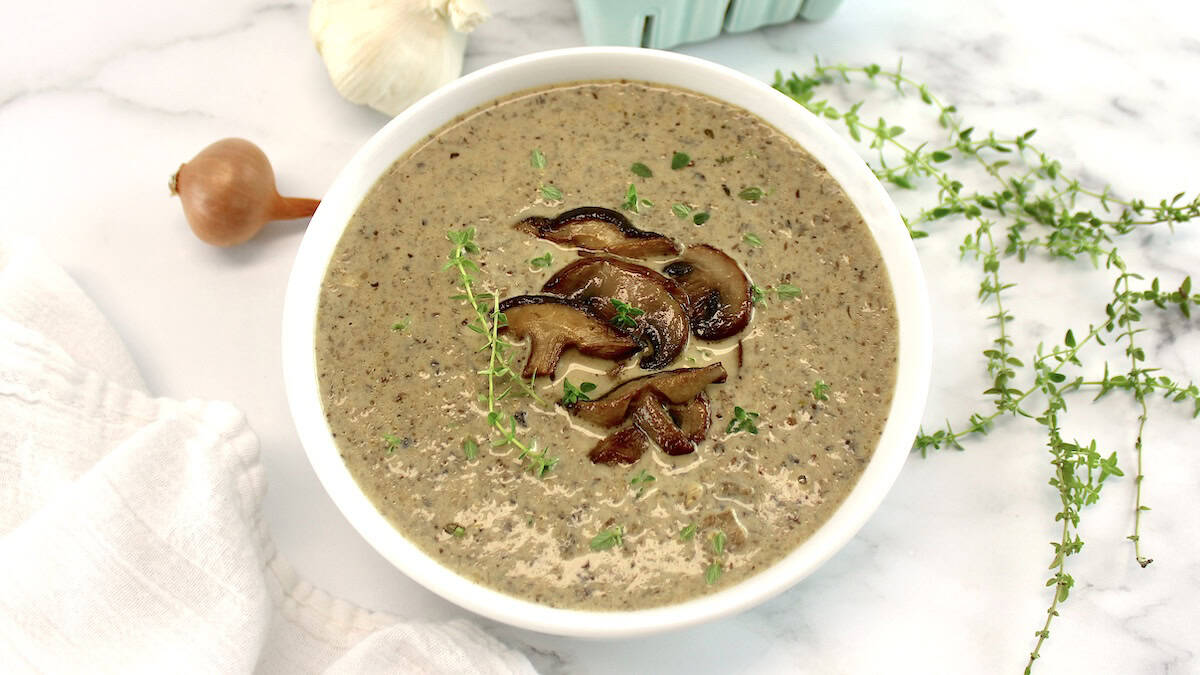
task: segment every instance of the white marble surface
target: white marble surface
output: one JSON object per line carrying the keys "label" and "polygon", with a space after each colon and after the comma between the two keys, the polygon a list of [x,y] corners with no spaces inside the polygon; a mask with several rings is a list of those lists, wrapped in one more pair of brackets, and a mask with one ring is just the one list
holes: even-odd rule
{"label": "white marble surface", "polygon": [[[255,139],[275,162],[282,192],[316,196],[384,118],[339,99],[305,33],[308,3],[235,0],[176,2],[58,0],[0,5],[0,230],[34,235],[81,282],[126,339],[152,390],[165,396],[227,399],[244,408],[262,440],[271,489],[264,508],[281,550],[315,583],[365,605],[414,617],[449,617],[464,613],[395,572],[350,530],[314,478],[291,427],[281,385],[278,326],[287,271],[301,236],[300,225],[277,226],[251,244],[233,251],[213,250],[193,239],[164,184],[175,167],[213,139],[234,135]],[[498,635],[523,647],[545,672],[1012,672],[1022,668],[1049,601],[1046,579],[1056,505],[1043,438],[1024,427],[1003,422],[995,434],[965,450],[912,459],[880,511],[849,546],[806,582],[744,615],[672,634],[610,643],[556,638],[496,626]],[[1129,194],[1156,197],[1200,189],[1200,10],[1192,3],[1065,2],[928,0],[922,3],[848,1],[830,22],[775,27],[680,49],[761,76],[810,64],[814,52],[831,61],[903,63],[982,127],[1015,132],[1033,126],[1070,172]],[[1132,530],[1132,478],[1110,483],[1101,504],[1084,512],[1087,547],[1071,561],[1078,584],[1053,628],[1040,672],[1200,672],[1200,508],[1200,463],[1195,454],[1200,429],[1185,409],[1155,402],[1147,431],[1145,547],[1156,563],[1140,570],[1124,537]],[[933,425],[986,405],[979,393],[987,386],[978,354],[989,338],[974,265],[956,262],[962,222],[919,244],[935,300],[938,357],[926,420]],[[1038,340],[1097,319],[1107,292],[1105,276],[1035,264],[1010,272],[1022,284],[1011,293],[1020,355],[1028,356]],[[568,0],[491,0],[496,17],[479,29],[468,50],[467,69],[537,50],[583,43]],[[1175,283],[1200,269],[1200,233],[1186,225],[1173,235],[1161,228],[1129,237],[1130,261]],[[1076,397],[1067,434],[1097,435],[1131,473],[1134,409],[1118,398],[1093,408]],[[1154,314],[1151,359],[1187,379],[1200,379],[1200,325]]]}

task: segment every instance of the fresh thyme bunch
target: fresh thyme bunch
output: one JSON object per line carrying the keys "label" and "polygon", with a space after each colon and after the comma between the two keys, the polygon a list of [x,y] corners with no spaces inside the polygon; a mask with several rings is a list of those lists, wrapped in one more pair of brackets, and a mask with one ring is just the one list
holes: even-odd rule
{"label": "fresh thyme bunch", "polygon": [[[970,438],[990,433],[1000,418],[1041,426],[1051,457],[1050,485],[1058,491],[1061,506],[1054,519],[1061,527],[1058,541],[1052,543],[1051,575],[1046,584],[1054,589],[1045,621],[1038,630],[1025,672],[1029,672],[1049,634],[1049,627],[1075,582],[1067,567],[1068,558],[1081,550],[1080,519],[1084,507],[1096,503],[1107,478],[1123,476],[1116,449],[1104,456],[1096,439],[1067,441],[1062,435],[1068,397],[1085,390],[1097,399],[1113,392],[1129,396],[1135,404],[1137,433],[1132,449],[1136,464],[1133,532],[1129,536],[1136,561],[1144,568],[1152,562],[1142,551],[1143,481],[1143,433],[1148,420],[1148,400],[1155,396],[1191,406],[1193,417],[1200,415],[1200,388],[1149,364],[1142,344],[1150,327],[1144,324],[1143,310],[1178,310],[1186,322],[1200,301],[1188,276],[1173,290],[1161,279],[1132,270],[1120,250],[1121,238],[1144,227],[1186,223],[1200,216],[1200,195],[1187,200],[1183,193],[1156,202],[1116,197],[1108,188],[1094,190],[1063,174],[1062,165],[1032,143],[1035,129],[1006,138],[965,125],[956,108],[941,101],[926,86],[904,75],[899,64],[893,71],[876,66],[823,65],[818,59],[807,74],[776,75],[774,87],[875,152],[871,168],[893,192],[912,190],[931,182],[937,186],[936,200],[903,217],[913,239],[967,231],[959,248],[962,257],[979,263],[981,278],[977,298],[992,307],[993,339],[982,355],[991,386],[982,392],[993,404],[932,432],[920,431],[913,447],[922,454],[942,448],[961,449]],[[1020,350],[1014,341],[1005,293],[1017,285],[1005,274],[1010,266],[1034,260],[1073,264],[1079,258],[1090,262],[1112,294],[1084,332],[1064,327],[1031,349]],[[862,86],[871,94],[915,96],[930,110],[944,133],[924,142],[882,118],[868,123],[862,100],[840,109],[818,94],[825,87]],[[972,189],[949,172],[968,169],[983,172],[986,188]],[[1117,346],[1122,359],[1109,362],[1110,344]]]}

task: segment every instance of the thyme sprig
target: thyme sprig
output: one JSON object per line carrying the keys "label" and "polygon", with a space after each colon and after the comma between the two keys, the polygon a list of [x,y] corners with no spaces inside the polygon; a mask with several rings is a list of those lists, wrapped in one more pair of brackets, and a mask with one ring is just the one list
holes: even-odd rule
{"label": "thyme sprig", "polygon": [[745,410],[745,409],[739,406],[735,406],[733,416],[726,428],[726,434],[733,434],[743,432],[749,432],[750,434],[757,435],[759,430],[755,423],[760,413]]}
{"label": "thyme sprig", "polygon": [[[1142,343],[1142,310],[1150,304],[1161,310],[1177,308],[1186,320],[1200,301],[1200,294],[1192,294],[1190,275],[1173,291],[1157,276],[1149,281],[1129,267],[1119,251],[1118,239],[1144,226],[1184,224],[1200,216],[1200,194],[1187,201],[1184,193],[1155,201],[1115,196],[1109,188],[1091,189],[1063,172],[1061,163],[1032,142],[1037,130],[1006,136],[965,125],[956,106],[947,104],[898,67],[831,65],[817,61],[807,74],[776,75],[774,87],[872,150],[875,176],[894,190],[912,190],[930,182],[937,187],[935,202],[903,217],[914,240],[965,222],[968,228],[959,248],[961,256],[980,265],[979,301],[991,304],[992,343],[982,354],[991,385],[982,393],[992,400],[992,409],[971,412],[965,422],[918,434],[913,445],[924,456],[930,449],[963,448],[962,441],[991,432],[1001,416],[1030,421],[1042,427],[1051,459],[1051,486],[1059,493],[1060,509],[1055,517],[1061,529],[1052,547],[1052,599],[1028,660],[1028,673],[1049,636],[1050,625],[1075,583],[1066,562],[1084,546],[1079,527],[1082,509],[1097,502],[1106,479],[1123,476],[1115,450],[1104,456],[1097,439],[1067,441],[1061,434],[1068,396],[1082,390],[1095,391],[1095,399],[1115,391],[1129,395],[1135,404],[1137,433],[1132,449],[1137,465],[1132,543],[1135,561],[1144,568],[1153,561],[1142,552],[1143,480],[1143,435],[1148,419],[1148,400],[1154,396],[1193,406],[1193,416],[1200,415],[1200,388],[1193,382],[1180,382],[1147,363]],[[1061,339],[1038,342],[1027,362],[1021,358],[1010,327],[1014,319],[1004,299],[1015,284],[1004,275],[1002,264],[1020,264],[1034,256],[1046,261],[1088,261],[1112,283],[1112,295],[1101,318],[1079,338],[1068,328]],[[864,99],[842,108],[817,95],[823,87],[865,85],[868,91],[913,96],[932,111],[945,134],[941,139],[915,141],[905,128],[882,119],[869,123]],[[946,169],[965,165],[981,168],[990,186],[971,190]],[[1123,347],[1124,365],[1112,364],[1101,351],[1109,342]]]}
{"label": "thyme sprig", "polygon": [[485,406],[488,424],[499,437],[492,441],[493,447],[513,446],[519,450],[518,460],[528,460],[527,467],[539,479],[554,466],[558,459],[549,457],[546,450],[537,451],[537,441],[526,443],[517,435],[517,422],[514,416],[499,409],[499,404],[514,395],[530,397],[540,405],[548,405],[535,389],[533,381],[525,381],[512,366],[512,354],[516,346],[500,335],[500,329],[507,324],[507,318],[499,309],[499,298],[495,293],[478,292],[474,276],[480,269],[471,257],[482,252],[474,240],[475,228],[470,227],[446,232],[446,236],[453,246],[448,261],[442,269],[455,269],[459,276],[458,285],[461,292],[450,297],[468,304],[475,316],[466,326],[483,338],[484,342],[476,351],[488,353],[488,366],[476,372],[486,377],[486,392],[479,394],[479,402]]}
{"label": "thyme sprig", "polygon": [[751,299],[753,304],[767,304],[770,295],[775,294],[778,300],[781,301],[800,298],[803,294],[803,289],[788,283],[782,283],[776,286],[761,287],[756,285],[751,285]]}
{"label": "thyme sprig", "polygon": [[631,328],[637,328],[637,324],[636,317],[644,315],[645,311],[622,301],[616,298],[610,298],[610,304],[614,307],[616,314],[609,320],[612,324],[618,327]]}
{"label": "thyme sprig", "polygon": [[401,439],[398,435],[392,434],[386,434],[381,437],[387,445],[387,451],[389,455],[394,453],[398,447],[403,447],[404,439]]}
{"label": "thyme sprig", "polygon": [[643,468],[639,473],[630,478],[630,485],[636,489],[635,499],[640,498],[650,483],[655,481],[656,477],[649,473]]}
{"label": "thyme sprig", "polygon": [[563,383],[563,395],[560,402],[565,406],[573,405],[578,402],[590,400],[589,392],[593,391],[598,387],[595,383],[586,381],[582,383],[577,387],[571,383],[569,379],[564,378]]}
{"label": "thyme sprig", "polygon": [[636,185],[630,182],[625,195],[625,199],[621,207],[625,210],[635,213],[640,213],[641,207],[651,207],[655,204],[651,200],[644,198],[639,198]]}
{"label": "thyme sprig", "polygon": [[[515,387],[517,393],[530,397],[539,403],[545,404],[530,382],[526,382],[511,366],[511,355],[515,345],[499,335],[499,330],[507,321],[499,309],[499,299],[495,294],[487,292],[481,293],[477,290],[474,275],[480,271],[471,256],[480,254],[480,249],[474,240],[475,227],[447,231],[446,237],[454,246],[443,269],[453,269],[459,273],[459,293],[449,297],[454,300],[460,300],[469,305],[475,316],[466,327],[485,338],[485,342],[478,350],[489,352],[489,368],[478,373],[488,375],[488,390],[486,398],[481,397],[480,401],[486,403],[488,412],[494,412],[496,403],[508,397]],[[503,391],[497,391],[501,384],[506,385]]]}

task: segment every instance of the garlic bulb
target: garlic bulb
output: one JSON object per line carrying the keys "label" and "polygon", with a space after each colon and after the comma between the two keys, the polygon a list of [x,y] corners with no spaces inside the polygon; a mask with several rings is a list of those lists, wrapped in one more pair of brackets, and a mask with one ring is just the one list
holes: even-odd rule
{"label": "garlic bulb", "polygon": [[483,0],[314,0],[309,19],[309,32],[338,92],[352,102],[366,105],[393,116],[439,86],[456,78],[461,72],[467,34],[490,15]]}

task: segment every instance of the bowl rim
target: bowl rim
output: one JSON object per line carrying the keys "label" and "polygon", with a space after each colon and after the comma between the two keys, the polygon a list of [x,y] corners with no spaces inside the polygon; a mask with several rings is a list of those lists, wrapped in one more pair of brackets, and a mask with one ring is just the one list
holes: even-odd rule
{"label": "bowl rim", "polygon": [[[449,83],[412,105],[373,135],[336,176],[304,235],[289,277],[283,306],[281,350],[288,406],[305,452],[324,489],[353,527],[381,555],[409,577],[450,602],[481,615],[516,627],[565,636],[619,638],[681,628],[743,611],[792,587],[844,547],[877,509],[901,471],[918,430],[929,385],[932,357],[930,308],[923,275],[913,242],[884,188],[858,154],[823,121],[766,84],[731,68],[678,53],[628,47],[579,47],[534,53],[494,64]],[[315,363],[315,319],[321,283],[337,242],[362,198],[395,159],[458,115],[507,94],[556,83],[609,79],[646,81],[696,91],[750,111],[796,141],[828,170],[857,207],[879,247],[895,297],[899,334],[896,382],[891,407],[878,446],[859,480],[832,515],[809,539],[771,566],[725,589],[677,604],[638,610],[603,611],[555,608],[516,598],[476,583],[446,568],[402,536],[373,506],[348,471],[325,421]]]}

